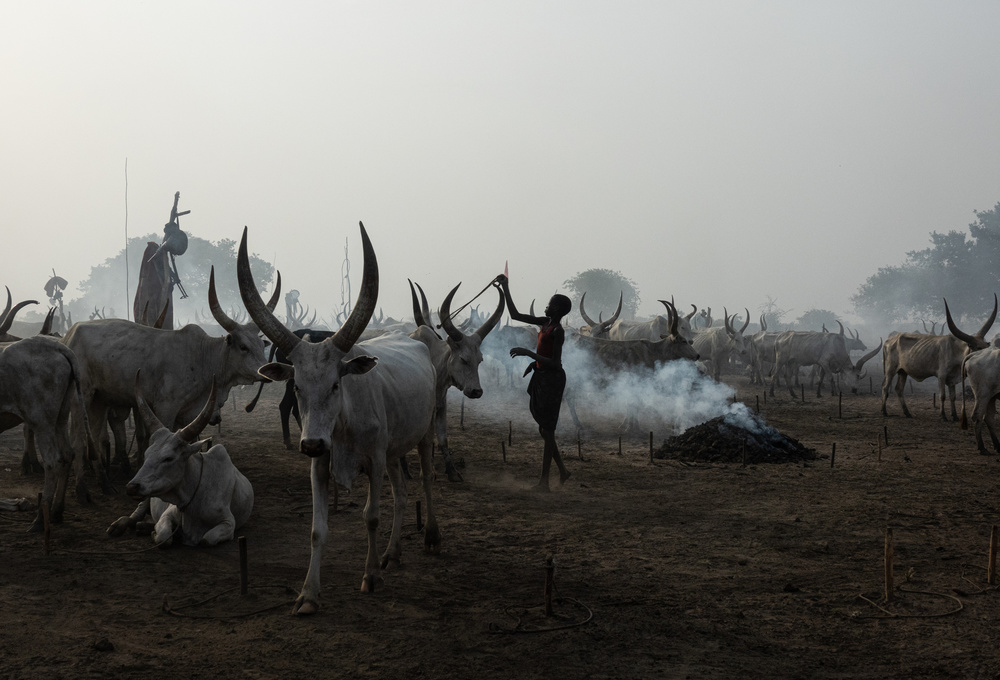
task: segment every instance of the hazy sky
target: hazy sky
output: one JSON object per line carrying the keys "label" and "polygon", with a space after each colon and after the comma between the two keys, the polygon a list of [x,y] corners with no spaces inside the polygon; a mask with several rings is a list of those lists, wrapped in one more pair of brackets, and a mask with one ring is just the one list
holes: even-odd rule
{"label": "hazy sky", "polygon": [[52,269],[74,283],[125,245],[125,158],[128,162],[128,231],[133,236],[161,230],[178,189],[186,232],[205,239],[238,238],[247,224],[251,250],[273,261],[310,307],[338,305],[345,240],[350,242],[356,291],[360,281],[359,219],[367,226],[382,268],[381,306],[396,317],[409,313],[408,277],[422,283],[435,305],[460,280],[459,302],[479,291],[509,261],[515,300],[545,299],[575,273],[596,266],[620,271],[639,285],[643,313],[660,312],[659,297],[705,306],[756,309],[770,296],[795,317],[814,306],[849,315],[851,295],[878,267],[903,262],[906,251],[928,246],[928,232],[961,229],[1000,200],[1000,61],[995,52],[1000,3],[887,1],[692,2],[505,2],[11,2],[0,9],[0,207],[4,254],[1,280],[18,298],[39,297]]}

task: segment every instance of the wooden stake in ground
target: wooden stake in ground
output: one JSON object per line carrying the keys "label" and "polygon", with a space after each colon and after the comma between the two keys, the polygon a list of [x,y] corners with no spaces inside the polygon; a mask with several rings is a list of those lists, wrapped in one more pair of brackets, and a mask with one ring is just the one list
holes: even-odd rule
{"label": "wooden stake in ground", "polygon": [[937,409],[936,404],[936,392],[932,393],[932,400],[933,406],[935,410]]}
{"label": "wooden stake in ground", "polygon": [[886,447],[889,447],[888,430],[887,425],[884,425],[884,442]]}
{"label": "wooden stake in ground", "polygon": [[622,439],[621,435],[619,435],[618,440],[618,455],[621,456],[622,454]]}
{"label": "wooden stake in ground", "polygon": [[998,525],[993,525],[991,530],[988,560],[988,565],[987,580],[988,584],[992,586],[996,584],[996,558],[998,538]]}
{"label": "wooden stake in ground", "polygon": [[552,600],[554,573],[554,559],[552,555],[546,557],[546,570],[544,590],[545,612],[545,617],[550,617],[553,615]]}
{"label": "wooden stake in ground", "polygon": [[649,436],[649,447],[650,463],[653,464],[653,452],[654,454],[653,435],[654,437],[653,431],[650,431]]}
{"label": "wooden stake in ground", "polygon": [[577,443],[578,449],[578,456],[581,461],[584,460],[582,453],[582,446],[581,433],[579,429],[578,431]]}
{"label": "wooden stake in ground", "polygon": [[805,402],[804,391],[804,384],[802,384],[800,385],[801,395],[801,400],[803,404]]}
{"label": "wooden stake in ground", "polygon": [[881,462],[882,454],[882,443],[881,434],[879,434],[878,436],[877,434],[878,450],[878,461]]}
{"label": "wooden stake in ground", "polygon": [[894,593],[893,574],[893,552],[892,529],[887,527],[885,534],[884,562],[885,576],[885,598],[886,602],[892,602]]}
{"label": "wooden stake in ground", "polygon": [[509,420],[508,435],[508,442],[507,440],[508,445],[512,445],[512,421]]}
{"label": "wooden stake in ground", "polygon": [[747,462],[746,457],[746,438],[741,439],[741,449],[742,467],[746,467]]}
{"label": "wooden stake in ground", "polygon": [[835,441],[832,445],[831,458],[831,468],[835,467],[834,466],[836,451],[836,445]]}
{"label": "wooden stake in ground", "polygon": [[239,536],[238,539],[240,562],[240,593],[244,596],[248,594],[248,568],[247,541],[245,536]]}
{"label": "wooden stake in ground", "polygon": [[501,439],[501,443],[503,459],[504,463],[508,462],[507,461],[506,454],[506,445],[503,439]]}
{"label": "wooden stake in ground", "polygon": [[760,394],[756,395],[756,411],[759,415],[760,412]]}

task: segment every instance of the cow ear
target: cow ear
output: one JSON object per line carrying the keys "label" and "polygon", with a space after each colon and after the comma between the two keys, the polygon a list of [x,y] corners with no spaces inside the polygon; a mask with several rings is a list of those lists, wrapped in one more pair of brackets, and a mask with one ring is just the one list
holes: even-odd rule
{"label": "cow ear", "polygon": [[195,454],[203,451],[207,451],[212,445],[212,438],[203,439],[192,444],[185,445],[182,452],[185,458],[189,458]]}
{"label": "cow ear", "polygon": [[294,367],[290,365],[275,362],[266,364],[259,369],[258,373],[262,376],[276,382],[286,381],[294,378]]}
{"label": "cow ear", "polygon": [[360,375],[366,373],[375,367],[378,361],[376,357],[363,355],[354,358],[347,362],[341,361],[339,373],[341,377],[349,374]]}

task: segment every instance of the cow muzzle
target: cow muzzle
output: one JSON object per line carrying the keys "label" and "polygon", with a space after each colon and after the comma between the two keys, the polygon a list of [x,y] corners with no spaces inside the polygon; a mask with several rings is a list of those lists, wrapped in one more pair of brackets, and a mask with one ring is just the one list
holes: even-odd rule
{"label": "cow muzzle", "polygon": [[330,448],[328,443],[321,439],[302,439],[300,442],[300,452],[310,457],[318,457],[329,453]]}
{"label": "cow muzzle", "polygon": [[141,489],[141,487],[138,483],[130,482],[125,486],[125,491],[129,496],[137,498],[141,498],[145,496]]}
{"label": "cow muzzle", "polygon": [[483,394],[483,390],[480,388],[473,388],[464,390],[463,394],[467,397],[471,399],[477,399],[481,398]]}

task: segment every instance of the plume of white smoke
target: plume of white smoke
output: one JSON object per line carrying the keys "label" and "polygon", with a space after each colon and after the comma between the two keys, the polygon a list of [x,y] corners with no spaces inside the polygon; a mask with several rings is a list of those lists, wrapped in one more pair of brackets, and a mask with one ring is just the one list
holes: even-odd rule
{"label": "plume of white smoke", "polygon": [[568,342],[564,347],[563,364],[567,374],[567,399],[586,397],[604,415],[619,415],[638,419],[646,429],[668,426],[677,434],[721,415],[728,424],[759,434],[771,429],[743,403],[733,401],[734,389],[700,372],[695,363],[689,360],[677,360],[658,364],[654,370],[643,367],[613,370],[603,367],[587,352]]}

